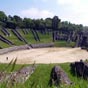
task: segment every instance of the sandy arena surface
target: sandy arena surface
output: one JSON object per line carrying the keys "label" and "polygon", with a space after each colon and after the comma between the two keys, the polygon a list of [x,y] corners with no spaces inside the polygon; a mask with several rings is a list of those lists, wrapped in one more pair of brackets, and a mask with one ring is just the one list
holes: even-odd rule
{"label": "sandy arena surface", "polygon": [[[79,48],[39,48],[37,49],[24,50],[18,51],[10,52],[6,54],[0,55],[0,63],[8,63],[13,59],[17,58],[17,63],[20,64],[27,64],[34,63],[35,60],[35,63],[47,63],[45,64],[52,63],[59,63],[70,62],[79,61],[81,59],[86,60],[84,59],[88,59],[88,52],[86,50],[82,50]],[[8,60],[5,58],[8,57]]]}

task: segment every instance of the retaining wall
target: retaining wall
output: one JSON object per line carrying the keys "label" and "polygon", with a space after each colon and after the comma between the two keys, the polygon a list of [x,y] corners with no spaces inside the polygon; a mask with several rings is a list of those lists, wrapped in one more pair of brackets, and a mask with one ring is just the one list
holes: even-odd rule
{"label": "retaining wall", "polygon": [[23,50],[34,48],[43,48],[50,47],[54,47],[54,43],[49,43],[45,44],[35,44],[27,45],[29,44],[19,46],[15,46],[7,48],[1,49],[0,50],[0,55],[3,54],[14,51]]}

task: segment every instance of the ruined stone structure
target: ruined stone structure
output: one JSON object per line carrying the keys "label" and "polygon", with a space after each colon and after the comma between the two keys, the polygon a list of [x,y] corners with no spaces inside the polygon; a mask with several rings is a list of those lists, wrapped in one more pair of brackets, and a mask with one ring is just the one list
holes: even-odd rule
{"label": "ruined stone structure", "polygon": [[83,31],[79,33],[78,32],[77,37],[76,46],[79,47],[81,47],[83,49],[87,49],[88,51],[88,31]]}
{"label": "ruined stone structure", "polygon": [[26,80],[30,77],[33,72],[34,74],[34,72],[36,68],[36,66],[34,65],[31,66],[23,67],[17,71],[15,72],[8,73],[4,72],[5,71],[0,72],[0,83],[7,82],[7,86],[9,83],[13,85],[16,83],[25,83]]}
{"label": "ruined stone structure", "polygon": [[65,84],[69,85],[72,84],[72,83],[65,72],[63,70],[60,66],[54,66],[52,69],[51,73],[50,84],[50,85],[54,85],[59,86],[61,84]]}
{"label": "ruined stone structure", "polygon": [[71,73],[76,76],[79,77],[81,77],[85,79],[88,79],[88,62],[84,62],[81,60],[82,61],[78,62],[71,63],[70,68],[71,66]]}
{"label": "ruined stone structure", "polygon": [[28,67],[24,67],[16,72],[14,72],[10,75],[9,80],[13,83],[24,83],[30,76],[35,70],[35,66],[26,66]]}

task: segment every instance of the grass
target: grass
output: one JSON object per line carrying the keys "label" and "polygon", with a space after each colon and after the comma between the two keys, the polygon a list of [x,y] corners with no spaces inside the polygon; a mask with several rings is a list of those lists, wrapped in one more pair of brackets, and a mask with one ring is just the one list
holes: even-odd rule
{"label": "grass", "polygon": [[[8,39],[17,45],[21,45],[25,44],[21,41],[19,41],[19,40],[13,33],[9,28],[9,31],[11,35],[12,36],[5,36],[0,30],[0,34],[4,36],[4,37]],[[4,48],[10,47],[11,46],[7,44],[1,41],[0,40],[0,45],[3,49]]]}
{"label": "grass", "polygon": [[74,47],[75,46],[75,42],[72,42],[68,43],[65,41],[58,40],[60,41],[56,41],[55,44],[56,47]]}
{"label": "grass", "polygon": [[31,31],[27,34],[24,34],[21,29],[19,31],[23,37],[27,40],[29,44],[32,43],[30,44],[34,44],[38,43],[36,44],[41,43],[48,43],[52,42],[52,40],[51,37],[52,39],[51,35],[45,34],[47,35],[44,35],[38,32],[39,38],[40,36],[40,41],[35,41],[35,40]]}
{"label": "grass", "polygon": [[[36,70],[35,71],[30,77],[24,84],[17,84],[13,86],[9,86],[8,88],[57,88],[55,86],[50,87],[48,84],[49,83],[51,70],[54,65],[60,65],[63,69],[68,75],[68,76],[71,80],[73,83],[74,84],[70,86],[62,85],[59,87],[58,88],[88,88],[88,84],[87,81],[86,81],[81,78],[77,78],[77,77],[72,75],[70,72],[70,68],[69,63],[64,63],[66,64],[38,64]],[[5,64],[0,64],[0,70],[3,70],[1,69],[7,65]],[[16,65],[14,71],[20,68],[22,66],[20,65]],[[3,86],[5,86],[5,82],[4,84],[0,84],[1,85],[0,88],[7,88]],[[11,67],[8,69],[7,68],[8,73],[10,71]]]}
{"label": "grass", "polygon": [[[22,36],[26,39],[29,44],[33,44],[44,43],[51,43],[52,41],[52,34],[51,33],[49,34],[44,35],[38,32],[39,38],[40,36],[40,41],[35,41],[35,40],[32,33],[31,34],[31,30],[28,34],[24,34],[22,30],[20,29],[18,30]],[[20,45],[24,45],[25,43],[21,41],[15,36],[11,30],[12,29],[8,29],[11,35],[12,36],[5,36],[0,29],[0,34],[4,36],[4,37],[8,39],[14,43],[15,43],[15,45],[19,46]],[[74,42],[70,42],[69,44],[65,41],[55,41],[54,43],[56,47],[74,47],[75,45],[75,43]],[[10,47],[11,46],[7,44],[1,41],[0,40],[0,45],[3,49],[4,48]]]}
{"label": "grass", "polygon": [[11,46],[7,44],[1,41],[0,40],[0,45],[3,49],[4,48],[10,47]]}
{"label": "grass", "polygon": [[25,43],[21,41],[19,41],[19,40],[13,33],[10,29],[9,31],[11,35],[12,36],[9,36],[6,38],[10,40],[17,45],[23,45]]}

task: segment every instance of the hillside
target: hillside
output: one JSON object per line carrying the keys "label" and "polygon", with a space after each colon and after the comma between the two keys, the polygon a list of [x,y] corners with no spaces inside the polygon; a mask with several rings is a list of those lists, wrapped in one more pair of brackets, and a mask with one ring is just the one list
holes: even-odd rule
{"label": "hillside", "polygon": [[[28,44],[32,44],[45,43],[51,43],[52,41],[52,34],[50,33],[49,35],[48,33],[44,34],[44,35],[39,32],[37,32],[40,39],[40,41],[36,41],[32,32],[28,29],[26,29],[30,31],[26,34],[24,34],[23,29],[18,29],[17,31],[19,32],[22,37],[20,37],[21,39],[23,37],[25,39],[27,43]],[[20,38],[18,36],[14,34],[12,30],[15,30],[13,29],[6,29],[9,33],[11,35],[8,36],[4,34],[1,30],[3,29],[1,27],[0,29],[0,35],[12,42],[14,45],[8,44],[8,42],[4,42],[0,40],[0,46],[1,48],[5,48],[13,46],[17,46],[27,44],[25,42],[19,39]],[[68,45],[67,42],[63,40],[59,40],[54,42],[55,44],[55,46],[60,46],[61,47],[70,46],[71,47],[75,46],[75,43],[74,42],[70,42]],[[24,31],[26,30],[25,28]],[[5,39],[4,38],[4,40],[5,40]]]}

